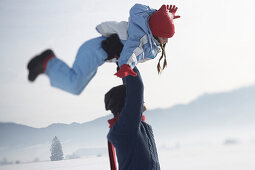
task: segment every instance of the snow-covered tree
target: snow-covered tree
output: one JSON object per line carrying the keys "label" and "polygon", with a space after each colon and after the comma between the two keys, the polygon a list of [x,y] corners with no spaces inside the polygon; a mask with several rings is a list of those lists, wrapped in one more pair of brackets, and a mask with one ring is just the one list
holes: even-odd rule
{"label": "snow-covered tree", "polygon": [[63,160],[63,155],[62,146],[58,138],[55,136],[52,141],[52,144],[50,149],[51,153],[51,158],[50,156],[51,161],[54,161]]}

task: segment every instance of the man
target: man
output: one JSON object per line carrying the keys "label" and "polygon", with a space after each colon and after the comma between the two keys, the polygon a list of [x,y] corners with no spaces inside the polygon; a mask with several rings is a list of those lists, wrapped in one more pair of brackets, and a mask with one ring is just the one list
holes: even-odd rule
{"label": "man", "polygon": [[119,170],[160,170],[160,168],[156,146],[151,126],[141,120],[143,119],[142,113],[144,110],[144,88],[142,80],[139,72],[136,67],[132,70],[138,75],[134,77],[130,75],[123,78],[124,85],[112,88],[105,96],[105,102],[106,110],[111,110],[114,115],[114,118],[108,121],[111,128],[107,136],[108,140],[113,144],[116,150],[117,158],[118,158]]}

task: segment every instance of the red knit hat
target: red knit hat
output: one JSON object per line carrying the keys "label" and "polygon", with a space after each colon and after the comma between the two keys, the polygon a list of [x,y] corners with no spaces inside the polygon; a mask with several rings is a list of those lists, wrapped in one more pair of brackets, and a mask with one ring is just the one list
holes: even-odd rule
{"label": "red knit hat", "polygon": [[173,22],[173,18],[169,16],[172,15],[168,10],[166,5],[162,5],[160,9],[152,15],[151,16],[149,20],[149,26],[153,35],[159,37],[166,38],[170,38],[174,35],[175,31],[174,23]]}

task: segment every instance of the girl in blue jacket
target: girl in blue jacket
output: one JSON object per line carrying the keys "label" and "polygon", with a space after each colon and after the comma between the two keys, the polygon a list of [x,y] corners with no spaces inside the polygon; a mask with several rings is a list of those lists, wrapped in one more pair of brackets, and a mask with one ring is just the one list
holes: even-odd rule
{"label": "girl in blue jacket", "polygon": [[[161,46],[162,54],[158,64],[158,72],[161,72],[160,60],[165,56],[165,45],[175,32],[173,21],[173,19],[181,17],[174,15],[178,8],[174,6],[163,5],[159,10],[152,9],[148,6],[137,4],[131,8],[130,13],[129,22],[122,22],[118,23],[114,22],[109,22],[103,23],[97,26],[97,31],[102,34],[102,36],[86,41],[79,49],[72,67],[71,68],[61,60],[57,58],[52,50],[47,50],[36,56],[30,60],[27,67],[29,71],[28,80],[33,81],[42,73],[46,73],[50,80],[52,86],[74,94],[80,94],[97,72],[97,68],[102,65],[105,61],[113,58],[112,56],[116,57],[120,70],[115,75],[122,78],[128,75],[136,76],[136,73],[132,69],[140,62],[155,58],[160,51]],[[108,36],[115,33],[120,39],[113,39],[113,41],[107,41],[109,40]],[[166,57],[162,68],[164,69],[166,65]]]}

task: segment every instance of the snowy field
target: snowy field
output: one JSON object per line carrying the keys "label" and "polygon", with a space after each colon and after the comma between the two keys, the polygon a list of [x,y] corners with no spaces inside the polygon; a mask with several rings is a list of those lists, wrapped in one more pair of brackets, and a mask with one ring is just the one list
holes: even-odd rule
{"label": "snowy field", "polygon": [[[162,170],[255,170],[255,146],[254,142],[249,144],[243,144],[221,145],[214,145],[186,147],[181,147],[177,146],[174,148],[169,149],[165,148],[166,149],[161,148],[159,151],[160,162]],[[82,158],[71,160],[66,160],[54,162],[49,161],[47,162],[30,163],[14,165],[10,165],[0,166],[0,170],[109,170],[109,162],[107,156],[101,157]]]}

